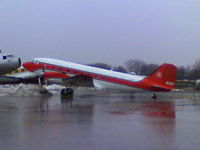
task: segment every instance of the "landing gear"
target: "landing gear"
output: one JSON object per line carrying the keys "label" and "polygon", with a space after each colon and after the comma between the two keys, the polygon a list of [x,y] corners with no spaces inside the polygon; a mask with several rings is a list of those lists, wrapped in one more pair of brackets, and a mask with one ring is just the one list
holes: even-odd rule
{"label": "landing gear", "polygon": [[154,93],[152,93],[152,99],[157,99],[157,95]]}
{"label": "landing gear", "polygon": [[73,97],[73,94],[74,92],[72,88],[65,88],[61,90],[61,98],[67,99],[71,99],[72,101]]}

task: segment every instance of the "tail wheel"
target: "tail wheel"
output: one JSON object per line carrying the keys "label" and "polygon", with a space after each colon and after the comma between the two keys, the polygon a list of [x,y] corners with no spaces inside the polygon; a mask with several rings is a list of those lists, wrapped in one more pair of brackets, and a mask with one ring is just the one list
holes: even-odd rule
{"label": "tail wheel", "polygon": [[152,95],[152,99],[157,99],[157,96],[154,92]]}

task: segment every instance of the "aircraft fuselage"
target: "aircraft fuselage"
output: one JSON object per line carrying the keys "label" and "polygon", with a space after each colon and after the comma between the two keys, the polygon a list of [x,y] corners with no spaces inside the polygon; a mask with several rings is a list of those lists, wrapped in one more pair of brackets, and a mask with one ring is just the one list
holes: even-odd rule
{"label": "aircraft fuselage", "polygon": [[[94,87],[101,88],[116,89],[127,90],[131,90],[140,89],[154,91],[169,91],[173,89],[174,85],[174,78],[175,78],[174,74],[175,68],[173,65],[169,64],[164,64],[162,68],[161,67],[161,71],[165,68],[169,69],[167,70],[172,70],[172,75],[169,75],[169,82],[167,78],[165,82],[165,80],[162,80],[162,76],[164,76],[162,72],[158,72],[154,75],[152,77],[148,77],[135,75],[108,70],[103,69],[89,66],[60,60],[47,58],[37,58],[30,62],[24,63],[23,66],[28,70],[32,72],[34,72],[39,70],[44,73],[44,78],[48,79],[50,81],[56,80],[62,82],[63,79],[69,78],[75,76],[83,76],[92,78]],[[158,78],[157,80],[155,79]],[[171,85],[168,84],[170,83]]]}

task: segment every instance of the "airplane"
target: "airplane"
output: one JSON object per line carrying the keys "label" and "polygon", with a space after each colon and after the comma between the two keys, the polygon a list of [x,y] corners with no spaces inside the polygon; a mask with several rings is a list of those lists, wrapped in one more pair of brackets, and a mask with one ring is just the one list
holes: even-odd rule
{"label": "airplane", "polygon": [[61,60],[49,58],[34,58],[32,62],[26,62],[21,65],[26,69],[31,72],[37,74],[39,83],[41,86],[44,81],[49,84],[56,83],[65,86],[65,88],[61,90],[61,96],[69,96],[73,97],[73,91],[74,91],[72,87],[94,87],[100,89],[113,89],[134,91],[141,90],[145,90],[153,92],[152,98],[156,98],[156,94],[154,92],[170,91],[174,89],[176,77],[176,68],[174,65],[165,63],[163,64],[150,75],[148,76],[142,76],[108,70],[90,66]]}
{"label": "airplane", "polygon": [[10,54],[6,54],[2,53],[1,49],[0,52],[0,75],[11,72],[11,71],[15,70],[21,66],[21,59],[19,58],[17,58]]}

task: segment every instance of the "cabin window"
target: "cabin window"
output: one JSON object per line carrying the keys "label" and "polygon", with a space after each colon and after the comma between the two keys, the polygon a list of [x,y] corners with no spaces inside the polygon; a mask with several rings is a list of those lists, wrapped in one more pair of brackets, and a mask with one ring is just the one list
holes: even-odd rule
{"label": "cabin window", "polygon": [[3,56],[3,60],[7,59],[7,56]]}
{"label": "cabin window", "polygon": [[7,55],[8,58],[14,58],[14,56],[12,55]]}

